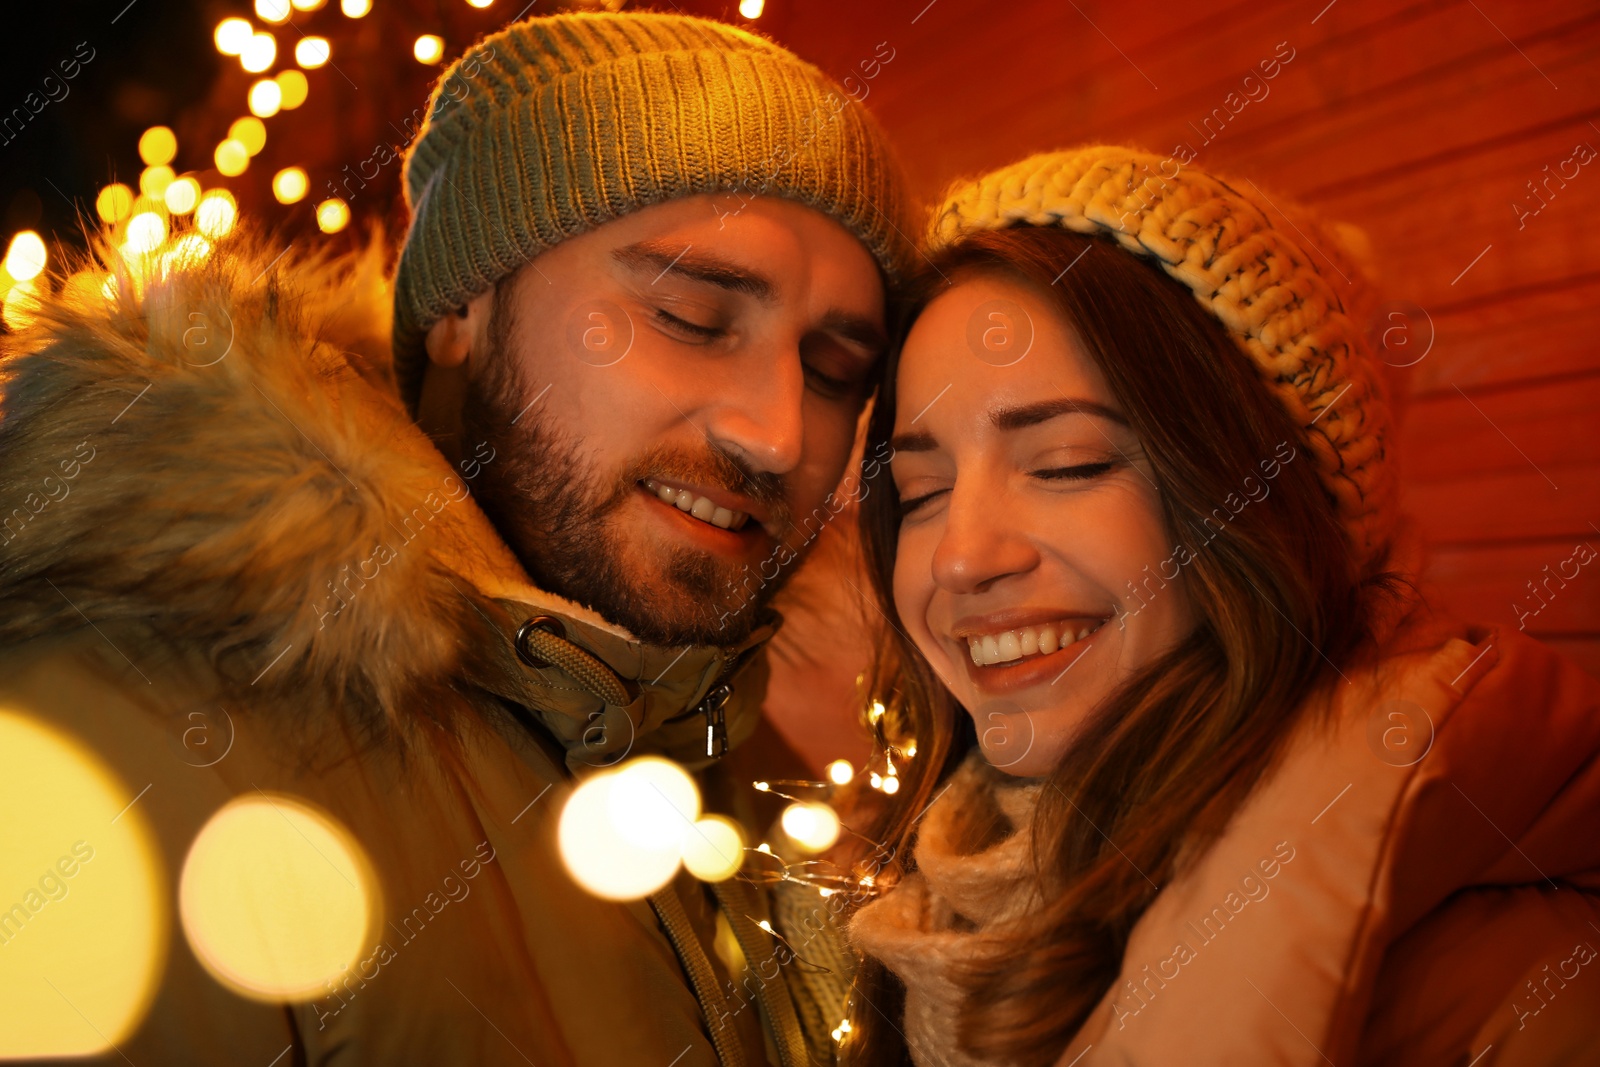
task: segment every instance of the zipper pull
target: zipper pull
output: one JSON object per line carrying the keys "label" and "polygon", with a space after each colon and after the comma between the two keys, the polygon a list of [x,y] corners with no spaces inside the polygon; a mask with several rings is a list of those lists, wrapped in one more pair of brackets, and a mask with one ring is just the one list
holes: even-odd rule
{"label": "zipper pull", "polygon": [[714,687],[700,703],[699,708],[706,718],[706,756],[714,759],[723,757],[728,750],[728,744],[724,713],[725,706],[731,696],[732,690],[731,684],[724,682]]}

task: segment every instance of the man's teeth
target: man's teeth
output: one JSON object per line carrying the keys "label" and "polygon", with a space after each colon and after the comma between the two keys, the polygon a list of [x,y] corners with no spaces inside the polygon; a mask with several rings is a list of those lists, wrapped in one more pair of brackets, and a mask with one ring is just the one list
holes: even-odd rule
{"label": "man's teeth", "polygon": [[750,517],[745,513],[718,506],[704,496],[698,497],[686,490],[682,490],[647,479],[643,484],[664,502],[671,504],[694,517],[723,529],[740,530]]}
{"label": "man's teeth", "polygon": [[1070,624],[1059,622],[1021,628],[997,634],[968,636],[969,650],[974,663],[981,666],[1009,662],[1034,654],[1050,654],[1086,638],[1100,627],[1099,623],[1081,625],[1075,628]]}

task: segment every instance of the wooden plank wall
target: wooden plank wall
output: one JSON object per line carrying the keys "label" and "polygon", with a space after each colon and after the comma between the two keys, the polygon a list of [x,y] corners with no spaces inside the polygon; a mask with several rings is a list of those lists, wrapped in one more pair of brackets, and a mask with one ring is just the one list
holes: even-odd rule
{"label": "wooden plank wall", "polygon": [[[760,27],[837,76],[854,75],[901,150],[920,195],[931,198],[949,181],[1039,150],[1096,140],[1123,141],[1167,153],[1181,140],[1197,150],[1197,163],[1246,177],[1365,229],[1385,278],[1386,297],[1410,305],[1382,324],[1400,327],[1394,380],[1406,400],[1400,440],[1407,506],[1427,546],[1426,580],[1434,601],[1462,617],[1533,632],[1600,675],[1600,559],[1573,572],[1576,546],[1600,547],[1600,242],[1600,162],[1568,163],[1579,143],[1600,151],[1600,5],[1591,0],[1418,0],[1264,0],[1160,5],[1084,0],[1031,3],[992,0],[770,1]],[[1265,94],[1204,131],[1197,129],[1261,61],[1290,53]]]}

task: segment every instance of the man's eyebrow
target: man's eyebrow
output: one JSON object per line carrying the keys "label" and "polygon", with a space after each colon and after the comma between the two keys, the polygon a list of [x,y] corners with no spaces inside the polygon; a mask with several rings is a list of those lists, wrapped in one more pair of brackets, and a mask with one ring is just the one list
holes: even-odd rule
{"label": "man's eyebrow", "polygon": [[726,290],[746,294],[764,303],[776,299],[777,289],[773,282],[765,275],[712,254],[694,251],[692,244],[679,247],[665,240],[645,240],[612,251],[612,258],[632,271],[651,274],[653,283],[667,273],[712,285]]}
{"label": "man's eyebrow", "polygon": [[1105,405],[1087,399],[1064,397],[1016,407],[1004,408],[993,411],[990,416],[991,423],[998,429],[1006,431],[1029,427],[1064,414],[1078,413],[1103,417],[1125,427],[1129,426],[1128,420],[1119,412]]}
{"label": "man's eyebrow", "polygon": [[[1059,398],[1018,407],[1002,408],[991,412],[990,421],[998,430],[1007,431],[1033,426],[1064,414],[1077,413],[1101,416],[1126,427],[1130,424],[1123,415],[1108,406],[1090,400],[1073,398]],[[936,450],[938,446],[936,438],[928,431],[918,430],[895,435],[889,440],[892,452],[924,452]]]}

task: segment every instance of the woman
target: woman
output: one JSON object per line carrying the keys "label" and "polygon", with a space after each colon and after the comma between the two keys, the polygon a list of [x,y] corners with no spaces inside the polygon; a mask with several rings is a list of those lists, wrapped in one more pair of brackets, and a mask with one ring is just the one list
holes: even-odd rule
{"label": "woman", "polygon": [[894,629],[878,693],[890,742],[904,754],[883,838],[906,861],[898,884],[855,914],[849,935],[868,960],[857,979],[842,1056],[852,1063],[982,1064],[1598,1063],[1600,904],[1600,685],[1515,631],[1461,627],[1428,616],[1400,545],[1388,410],[1375,362],[1356,324],[1360,271],[1332,229],[1171,159],[1105,146],[1035,157],[957,190],[940,211],[916,315],[871,418],[869,454],[888,441],[894,459],[863,499],[863,529],[877,591]]}

